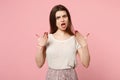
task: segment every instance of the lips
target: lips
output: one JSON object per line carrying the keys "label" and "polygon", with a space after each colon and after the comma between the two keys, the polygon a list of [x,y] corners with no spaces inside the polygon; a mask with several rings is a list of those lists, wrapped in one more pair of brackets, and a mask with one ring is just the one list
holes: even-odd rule
{"label": "lips", "polygon": [[61,26],[64,27],[65,27],[65,23],[62,23]]}

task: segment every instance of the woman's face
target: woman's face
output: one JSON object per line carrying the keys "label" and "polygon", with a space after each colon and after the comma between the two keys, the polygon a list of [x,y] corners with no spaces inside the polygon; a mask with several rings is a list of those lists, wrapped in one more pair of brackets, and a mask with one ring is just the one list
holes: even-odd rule
{"label": "woman's face", "polygon": [[66,12],[67,11],[57,11],[55,15],[56,19],[56,26],[57,26],[59,30],[65,31],[68,26],[68,16]]}

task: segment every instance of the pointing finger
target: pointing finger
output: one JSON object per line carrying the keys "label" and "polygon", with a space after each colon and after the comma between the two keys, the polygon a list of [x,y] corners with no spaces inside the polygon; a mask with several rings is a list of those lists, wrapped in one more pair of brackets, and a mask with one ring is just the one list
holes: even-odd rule
{"label": "pointing finger", "polygon": [[90,34],[91,33],[87,33],[86,37],[88,37]]}
{"label": "pointing finger", "polygon": [[36,33],[36,37],[40,38],[39,37],[41,36],[37,34]]}
{"label": "pointing finger", "polygon": [[45,32],[45,37],[49,38],[48,37],[48,32]]}
{"label": "pointing finger", "polygon": [[85,39],[87,39],[90,34],[91,33],[87,33],[87,36],[86,34]]}
{"label": "pointing finger", "polygon": [[48,35],[48,32],[44,32],[43,38],[44,37],[46,37],[47,39]]}

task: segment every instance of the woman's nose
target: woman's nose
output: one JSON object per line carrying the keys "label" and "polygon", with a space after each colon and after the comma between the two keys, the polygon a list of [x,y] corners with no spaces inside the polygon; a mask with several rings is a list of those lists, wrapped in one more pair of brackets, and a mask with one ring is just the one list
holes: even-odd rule
{"label": "woman's nose", "polygon": [[61,21],[63,22],[64,20],[65,19],[61,17]]}

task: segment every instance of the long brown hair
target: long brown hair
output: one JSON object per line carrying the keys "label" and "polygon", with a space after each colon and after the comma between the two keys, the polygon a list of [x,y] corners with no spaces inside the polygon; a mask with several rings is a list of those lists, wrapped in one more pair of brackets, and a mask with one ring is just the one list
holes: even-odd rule
{"label": "long brown hair", "polygon": [[68,25],[66,31],[68,33],[71,35],[75,35],[74,34],[72,30],[72,26],[73,28],[70,14],[68,10],[65,6],[61,5],[57,5],[53,7],[50,13],[49,19],[50,27],[50,33],[52,34],[56,32],[58,28],[57,28],[56,24],[56,20],[55,15],[57,11],[66,11],[66,12],[68,16]]}

